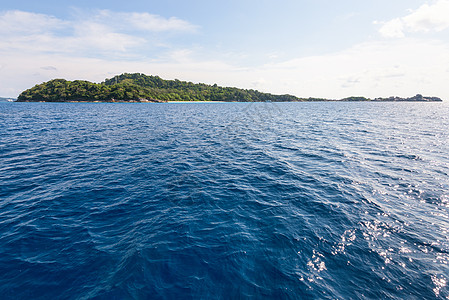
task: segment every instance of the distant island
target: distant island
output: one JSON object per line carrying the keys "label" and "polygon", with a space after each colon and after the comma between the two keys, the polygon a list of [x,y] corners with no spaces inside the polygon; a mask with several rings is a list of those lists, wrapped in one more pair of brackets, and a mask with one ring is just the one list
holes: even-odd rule
{"label": "distant island", "polygon": [[0,102],[13,102],[17,100],[13,98],[10,98],[0,97]]}
{"label": "distant island", "polygon": [[425,97],[419,94],[413,97],[407,98],[394,97],[369,99],[364,97],[350,97],[337,100],[318,98],[301,98],[291,95],[275,95],[268,93],[264,93],[251,89],[241,89],[233,87],[222,87],[215,84],[211,85],[200,83],[196,84],[191,82],[176,80],[165,80],[157,76],[150,76],[138,73],[125,73],[106,80],[100,83],[95,83],[81,80],[69,81],[62,79],[55,79],[35,86],[22,92],[17,99],[17,102],[157,102],[180,101],[206,101],[229,102],[306,102],[329,101],[391,101],[398,102],[402,101],[441,102],[439,97]]}

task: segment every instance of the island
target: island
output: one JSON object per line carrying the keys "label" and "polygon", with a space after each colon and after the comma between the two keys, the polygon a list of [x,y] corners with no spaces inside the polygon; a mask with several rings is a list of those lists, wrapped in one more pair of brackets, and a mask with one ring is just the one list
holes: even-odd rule
{"label": "island", "polygon": [[13,102],[17,100],[13,98],[0,97],[0,102]]}
{"label": "island", "polygon": [[221,87],[216,84],[212,85],[176,80],[165,80],[157,76],[151,76],[139,73],[125,73],[98,83],[81,80],[70,81],[63,79],[56,79],[36,85],[22,92],[17,99],[17,102],[157,102],[180,101],[205,101],[228,102],[294,102],[339,101],[407,101],[438,102],[443,101],[437,97],[425,97],[419,94],[410,98],[402,98],[396,97],[371,99],[363,97],[350,97],[337,100],[318,98],[300,98],[289,94],[277,95],[262,92],[252,89],[243,89],[232,87]]}

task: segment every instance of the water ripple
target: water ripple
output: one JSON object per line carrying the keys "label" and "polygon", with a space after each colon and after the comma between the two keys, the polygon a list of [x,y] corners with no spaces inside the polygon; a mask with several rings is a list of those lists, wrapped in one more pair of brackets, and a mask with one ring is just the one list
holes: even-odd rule
{"label": "water ripple", "polygon": [[195,299],[262,298],[296,299],[311,298],[390,298],[449,299],[449,168],[448,149],[449,107],[443,103],[246,103],[97,104],[5,103],[0,105],[0,244],[0,291],[4,299],[121,299],[172,298]]}

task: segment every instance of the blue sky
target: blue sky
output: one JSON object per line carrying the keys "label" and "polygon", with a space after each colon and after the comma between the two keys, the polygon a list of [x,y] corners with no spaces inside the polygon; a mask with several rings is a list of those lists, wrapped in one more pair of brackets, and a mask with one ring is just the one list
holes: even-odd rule
{"label": "blue sky", "polygon": [[75,1],[10,1],[0,0],[0,96],[16,97],[21,91],[34,85],[54,78],[83,79],[97,82],[124,72],[139,72],[164,78],[257,89],[274,93],[288,93],[303,97],[317,97],[338,98],[354,95],[371,97],[396,95],[409,96],[419,93],[438,96],[449,99],[447,84],[449,77],[449,0],[363,0],[332,1],[328,0],[281,0],[179,1],[175,0],[161,1],[92,1],[81,0]]}

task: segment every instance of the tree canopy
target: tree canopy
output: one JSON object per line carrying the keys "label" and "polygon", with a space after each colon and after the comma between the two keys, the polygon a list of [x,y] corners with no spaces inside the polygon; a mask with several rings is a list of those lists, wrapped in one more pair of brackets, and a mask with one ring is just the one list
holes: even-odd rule
{"label": "tree canopy", "polygon": [[162,79],[158,76],[150,76],[138,73],[129,74],[125,73],[106,80],[101,83],[95,83],[80,80],[70,81],[62,79],[55,79],[35,86],[21,93],[17,101],[38,101],[53,102],[76,101],[149,101],[154,102],[177,101],[234,101],[238,102],[295,101],[311,100],[307,99],[301,99],[291,95],[275,95],[267,93],[263,93],[252,89],[241,89],[233,87],[222,87],[215,84],[211,85],[200,83],[196,84],[191,82],[176,80],[166,80]]}
{"label": "tree canopy", "polygon": [[[235,102],[265,102],[330,101],[329,99],[317,98],[299,98],[288,94],[280,95],[275,95],[268,93],[264,93],[251,89],[243,89],[232,87],[221,87],[216,84],[212,85],[175,80],[165,80],[157,76],[150,76],[139,73],[125,73],[98,83],[80,80],[70,81],[62,79],[56,79],[36,85],[20,94],[17,101],[22,102],[67,102],[82,101],[89,102],[93,101],[124,102],[155,102],[178,101],[212,101]],[[443,101],[437,97],[425,97],[419,94],[413,97],[407,98],[395,97],[370,99],[358,96],[343,98],[338,101],[424,101],[428,102]]]}

